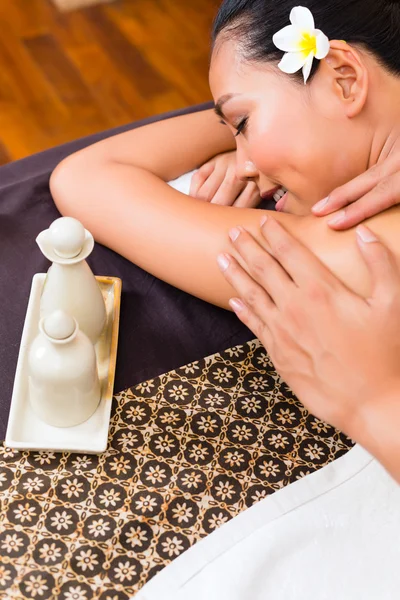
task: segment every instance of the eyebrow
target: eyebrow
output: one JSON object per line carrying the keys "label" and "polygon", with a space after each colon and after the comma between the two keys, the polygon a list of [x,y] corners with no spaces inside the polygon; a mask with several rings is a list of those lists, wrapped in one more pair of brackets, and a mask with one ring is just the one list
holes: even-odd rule
{"label": "eyebrow", "polygon": [[222,96],[217,102],[215,105],[214,110],[217,115],[225,120],[225,116],[222,109],[223,105],[231,99],[240,94],[236,94],[230,93],[232,94],[227,94]]}

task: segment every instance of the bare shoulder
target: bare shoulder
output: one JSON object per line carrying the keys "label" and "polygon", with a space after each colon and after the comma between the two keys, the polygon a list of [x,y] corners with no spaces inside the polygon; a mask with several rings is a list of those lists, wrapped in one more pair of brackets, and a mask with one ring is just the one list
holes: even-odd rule
{"label": "bare shoulder", "polygon": [[[291,230],[304,244],[314,252],[329,269],[351,289],[365,296],[369,294],[371,287],[370,275],[358,247],[355,228],[344,231],[334,231],[328,225],[328,221],[332,216],[322,217],[308,216],[298,220],[297,233]],[[393,207],[365,221],[365,223],[393,253],[400,269],[400,207]]]}

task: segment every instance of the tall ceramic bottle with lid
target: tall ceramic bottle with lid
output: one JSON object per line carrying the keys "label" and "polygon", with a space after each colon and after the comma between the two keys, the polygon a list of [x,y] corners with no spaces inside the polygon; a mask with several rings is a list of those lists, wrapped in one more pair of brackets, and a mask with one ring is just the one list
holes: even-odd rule
{"label": "tall ceramic bottle with lid", "polygon": [[98,374],[95,350],[91,342],[86,335],[79,330],[79,325],[75,319],[61,310],[57,310],[39,321],[39,333],[30,347],[28,360],[29,368],[29,397],[32,408],[40,419],[50,425],[58,427],[70,427],[78,425],[90,418],[96,410],[101,398],[101,387]]}
{"label": "tall ceramic bottle with lid", "polygon": [[82,332],[86,334],[93,344],[97,342],[105,325],[106,319],[105,303],[97,281],[85,259],[90,255],[94,246],[94,239],[90,232],[86,230],[78,220],[70,217],[61,217],[53,222],[49,228],[38,235],[36,241],[43,254],[53,263],[48,271],[41,298],[40,307],[40,317],[44,318],[56,310],[61,309],[76,319]]}

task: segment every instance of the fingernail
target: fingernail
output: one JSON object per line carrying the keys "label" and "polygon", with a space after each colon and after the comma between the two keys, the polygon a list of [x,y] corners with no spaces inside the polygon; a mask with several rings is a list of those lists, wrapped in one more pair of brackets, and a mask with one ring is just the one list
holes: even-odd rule
{"label": "fingernail", "polygon": [[377,242],[378,241],[377,237],[373,234],[371,230],[366,227],[362,225],[361,225],[357,227],[356,232],[360,240],[365,243]]}
{"label": "fingernail", "polygon": [[231,307],[235,312],[239,312],[243,310],[244,306],[243,302],[241,300],[234,298],[233,298],[229,300],[229,304]]}
{"label": "fingernail", "polygon": [[230,264],[230,261],[227,255],[223,254],[222,254],[218,256],[217,261],[218,265],[222,272],[225,272],[228,268]]}
{"label": "fingernail", "polygon": [[328,204],[329,200],[329,196],[328,196],[315,204],[312,208],[312,211],[315,212],[319,212]]}
{"label": "fingernail", "polygon": [[336,225],[341,223],[345,220],[346,216],[346,212],[343,210],[338,213],[331,219],[328,221],[328,225]]}
{"label": "fingernail", "polygon": [[260,223],[260,227],[264,227],[262,226],[267,222],[268,218],[268,217],[264,215],[261,219]]}
{"label": "fingernail", "polygon": [[234,228],[229,231],[229,236],[232,242],[235,242],[239,236],[241,232],[239,228]]}

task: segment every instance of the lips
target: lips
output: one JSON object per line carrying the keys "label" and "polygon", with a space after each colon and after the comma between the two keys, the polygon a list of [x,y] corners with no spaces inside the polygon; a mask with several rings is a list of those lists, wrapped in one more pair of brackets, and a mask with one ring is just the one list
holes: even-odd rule
{"label": "lips", "polygon": [[280,188],[281,187],[277,186],[269,190],[262,192],[260,195],[263,200],[265,199],[269,199],[273,198],[274,194],[277,193]]}
{"label": "lips", "polygon": [[288,192],[286,192],[275,205],[275,210],[280,212],[284,212],[284,206],[285,206],[288,195]]}
{"label": "lips", "polygon": [[260,194],[262,199],[272,199],[276,202],[275,207],[276,210],[281,212],[284,211],[284,206],[286,202],[288,194],[288,190],[282,186],[278,186]]}

